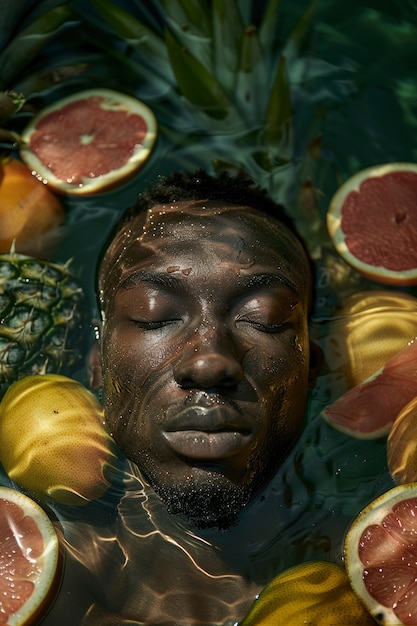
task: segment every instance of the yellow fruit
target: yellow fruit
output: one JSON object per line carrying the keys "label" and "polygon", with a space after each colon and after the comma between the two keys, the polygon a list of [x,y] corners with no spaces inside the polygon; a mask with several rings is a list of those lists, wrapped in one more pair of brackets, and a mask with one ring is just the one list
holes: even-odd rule
{"label": "yellow fruit", "polygon": [[56,596],[61,580],[63,559],[59,547],[58,538],[51,522],[42,508],[26,496],[16,490],[0,487],[0,623],[9,626],[26,626],[39,624]]}
{"label": "yellow fruit", "polygon": [[417,397],[408,403],[396,418],[390,431],[387,442],[387,461],[390,473],[397,484],[403,484],[417,482]]}
{"label": "yellow fruit", "polygon": [[35,177],[24,163],[14,159],[10,159],[0,163],[0,254],[9,253],[13,244],[16,252],[40,258],[48,257],[54,252],[63,234],[65,214],[63,206],[56,196],[40,181]]}
{"label": "yellow fruit", "polygon": [[388,163],[383,165],[374,166],[356,173],[343,184],[332,198],[327,215],[328,230],[337,251],[346,261],[365,276],[373,280],[392,285],[413,285],[417,283],[417,163]]}
{"label": "yellow fruit", "polygon": [[417,625],[417,567],[416,552],[417,520],[417,482],[394,487],[370,503],[354,520],[347,533],[344,547],[346,568],[353,589],[379,624],[390,625]]}
{"label": "yellow fruit", "polygon": [[316,561],[300,564],[285,571],[272,580],[262,592],[241,624],[241,626],[303,626],[307,624],[313,626],[360,626],[365,626],[375,624],[373,619],[353,592],[346,573],[343,568],[335,564],[327,562]]}
{"label": "yellow fruit", "polygon": [[355,386],[367,379],[385,364],[389,359],[402,350],[417,336],[417,299],[401,292],[382,290],[358,292],[347,298],[342,308],[338,310],[337,315],[330,323],[323,345],[327,364],[332,371],[343,374],[347,388]]}
{"label": "yellow fruit", "polygon": [[24,490],[43,500],[49,500],[72,505],[84,504],[102,496],[109,487],[108,473],[116,460],[115,446],[103,423],[103,410],[96,397],[78,382],[62,375],[46,374],[29,376],[17,381],[10,386],[0,404],[0,461],[9,477]]}

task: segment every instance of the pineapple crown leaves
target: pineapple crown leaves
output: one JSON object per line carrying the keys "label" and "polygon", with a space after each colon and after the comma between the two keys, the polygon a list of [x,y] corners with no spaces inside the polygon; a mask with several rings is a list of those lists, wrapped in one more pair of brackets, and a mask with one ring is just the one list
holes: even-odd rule
{"label": "pineapple crown leaves", "polygon": [[[160,124],[175,134],[176,129],[189,126],[189,120],[193,121],[195,131],[205,133],[244,133],[250,129],[256,129],[255,145],[262,151],[272,153],[259,158],[259,162],[270,168],[288,161],[292,155],[292,102],[286,62],[283,56],[292,60],[301,46],[303,37],[307,31],[312,11],[308,3],[305,11],[299,10],[293,20],[287,20],[283,27],[278,15],[281,1],[268,0],[256,26],[249,21],[254,15],[256,4],[250,0],[214,0],[210,2],[198,0],[164,0],[157,29],[149,25],[141,17],[139,7],[135,15],[131,4],[127,10],[113,0],[92,0],[96,13],[93,23],[94,28],[100,28],[100,17],[108,31],[120,45],[127,42],[131,50],[130,56],[115,52],[115,46],[107,46],[106,53],[114,58],[118,54],[117,62],[128,64],[134,76],[155,82],[155,75],[165,88],[164,97],[176,90],[178,96],[169,98],[174,102],[181,97],[182,111],[177,107],[175,116],[170,114],[167,100],[149,102],[158,116]],[[284,44],[277,51],[277,41]],[[146,87],[141,86],[141,95],[146,92]],[[84,19],[91,22],[92,18],[86,14]]]}
{"label": "pineapple crown leaves", "polygon": [[[11,91],[0,92],[0,124],[4,123],[11,117],[18,112],[24,107],[26,99],[22,93],[18,93]],[[14,143],[19,138],[13,136],[11,132],[6,136],[2,137],[0,128],[0,141],[6,141]]]}
{"label": "pineapple crown leaves", "polygon": [[66,31],[72,31],[69,49],[75,47],[74,36],[74,27],[79,24],[79,18],[73,10],[72,1],[54,0],[1,0],[0,5],[0,124],[4,125],[19,112],[33,112],[33,107],[27,102],[32,95],[36,95],[84,71],[93,63],[97,61],[97,56],[89,55],[81,52],[70,55],[66,53],[64,63],[55,50],[50,48],[59,38],[61,46]]}
{"label": "pineapple crown leaves", "polygon": [[[95,7],[96,11],[108,26],[110,34],[116,35],[119,40],[127,43],[133,52],[140,52],[140,66],[130,61],[129,54],[117,57],[123,60],[136,70],[135,74],[143,68],[145,69],[145,78],[157,75],[169,84],[174,84],[175,79],[172,73],[167,52],[161,35],[131,13],[125,10],[109,0],[92,0],[91,4]],[[104,49],[110,56],[114,55],[114,50],[103,43]],[[98,29],[102,28],[101,22],[93,19],[93,26]],[[88,13],[84,18],[87,22],[92,19]]]}
{"label": "pineapple crown leaves", "polygon": [[[5,90],[9,88],[24,69],[28,65],[28,61],[34,58],[51,39],[56,35],[58,30],[65,24],[67,24],[72,13],[68,3],[62,4],[61,4],[36,17],[31,21],[28,22],[28,17],[22,27],[6,45],[0,53],[0,89]],[[38,5],[36,13],[39,14],[40,8]]]}
{"label": "pineapple crown leaves", "polygon": [[8,42],[17,25],[22,18],[25,12],[29,11],[34,6],[35,0],[3,0],[0,4],[0,51]]}

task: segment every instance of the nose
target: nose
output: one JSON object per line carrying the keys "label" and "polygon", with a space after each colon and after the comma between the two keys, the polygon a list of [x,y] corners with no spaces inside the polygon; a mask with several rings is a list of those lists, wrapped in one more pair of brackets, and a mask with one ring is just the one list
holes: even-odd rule
{"label": "nose", "polygon": [[201,389],[216,388],[233,388],[243,379],[244,371],[241,363],[237,357],[233,348],[232,342],[213,334],[211,338],[207,338],[187,344],[179,360],[174,368],[174,378],[178,385],[185,389],[197,388]]}

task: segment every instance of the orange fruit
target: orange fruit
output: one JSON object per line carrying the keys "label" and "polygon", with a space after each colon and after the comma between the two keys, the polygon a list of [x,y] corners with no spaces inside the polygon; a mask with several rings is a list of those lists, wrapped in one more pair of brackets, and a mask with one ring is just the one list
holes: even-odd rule
{"label": "orange fruit", "polygon": [[371,439],[388,435],[399,413],[417,394],[417,341],[412,341],[405,348],[388,360],[384,367],[367,379],[344,393],[322,411],[322,417],[335,428],[356,438]]}
{"label": "orange fruit", "polygon": [[9,477],[24,490],[42,500],[49,500],[71,505],[82,505],[102,496],[109,487],[109,474],[116,461],[115,445],[104,425],[103,408],[94,395],[78,382],[64,376],[53,374],[27,376],[10,385],[0,404],[0,461]]}
{"label": "orange fruit", "polygon": [[400,412],[396,418],[388,436],[387,445],[387,460],[389,470],[396,484],[401,484],[417,482],[417,393],[416,397],[409,402]]}
{"label": "orange fruit", "polygon": [[395,285],[417,285],[417,163],[390,163],[364,169],[350,178],[340,187],[331,200],[327,216],[327,224],[329,233],[338,252],[351,265],[368,278],[380,282]]}
{"label": "orange fruit", "polygon": [[85,194],[104,191],[120,184],[135,173],[148,157],[156,140],[157,128],[156,120],[151,110],[142,102],[125,94],[105,89],[91,89],[64,98],[47,107],[34,117],[23,131],[20,152],[22,158],[38,177],[60,192],[72,194]]}
{"label": "orange fruit", "polygon": [[40,623],[51,605],[59,588],[62,572],[62,558],[56,533],[50,520],[42,508],[23,493],[0,486],[0,623],[9,626],[35,626]]}
{"label": "orange fruit", "polygon": [[276,577],[265,587],[245,618],[240,624],[244,626],[275,626],[279,625],[300,626],[307,624],[314,626],[358,625],[363,626],[375,624],[371,616],[352,590],[348,577],[344,569],[338,565],[328,562],[315,561],[297,565],[285,571]]}
{"label": "orange fruit", "polygon": [[65,214],[64,208],[59,199],[39,180],[34,176],[25,164],[16,159],[0,161],[0,254],[9,254],[13,244],[16,252],[40,258],[48,257],[52,255],[60,241],[63,233]]}
{"label": "orange fruit", "polygon": [[369,504],[354,520],[347,532],[344,549],[346,567],[352,587],[377,622],[381,624],[400,624],[413,625],[417,624],[417,569],[416,548],[417,526],[417,483],[412,483],[393,488]]}
{"label": "orange fruit", "polygon": [[333,372],[343,374],[348,389],[362,382],[373,374],[417,336],[417,298],[399,291],[377,290],[370,290],[356,293],[348,297],[329,324],[323,343],[323,348],[329,369]]}

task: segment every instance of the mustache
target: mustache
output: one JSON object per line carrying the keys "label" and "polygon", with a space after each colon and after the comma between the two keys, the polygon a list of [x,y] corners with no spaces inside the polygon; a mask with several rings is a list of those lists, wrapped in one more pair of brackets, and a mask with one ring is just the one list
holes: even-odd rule
{"label": "mustache", "polygon": [[200,429],[209,432],[215,432],[221,430],[230,430],[249,431],[253,429],[254,425],[250,419],[243,413],[237,402],[230,398],[218,393],[210,393],[202,391],[195,391],[179,402],[172,403],[167,409],[163,425],[163,429],[167,431],[175,431],[195,429]]}

